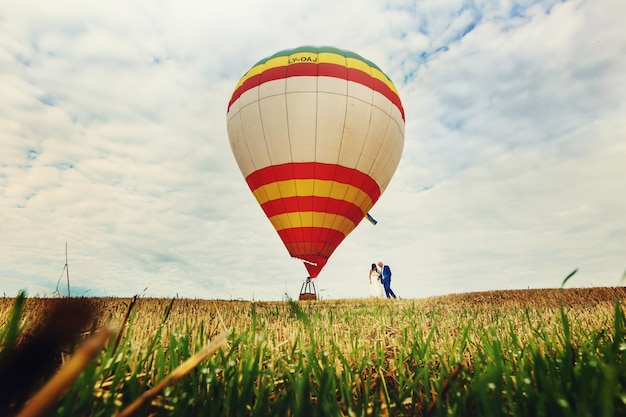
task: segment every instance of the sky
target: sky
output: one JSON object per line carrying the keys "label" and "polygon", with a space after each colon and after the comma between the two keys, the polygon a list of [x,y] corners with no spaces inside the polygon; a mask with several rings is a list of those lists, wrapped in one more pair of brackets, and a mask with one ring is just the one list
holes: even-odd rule
{"label": "sky", "polygon": [[555,1],[360,0],[278,1],[232,0],[228,2],[176,0],[98,1],[59,0],[52,2],[22,0],[0,2],[0,295],[13,296],[22,288],[31,296],[67,295],[68,275],[71,296],[142,296],[258,300],[296,298],[307,273],[301,262],[292,258],[246,185],[233,157],[226,130],[226,107],[238,80],[258,61],[279,51],[303,45],[332,46],[353,51],[377,64],[397,86],[406,113],[405,146],[396,174],[370,213],[379,223],[375,226],[364,220],[339,246],[315,282],[321,299],[368,297],[368,267],[379,259],[392,267],[392,289],[404,299],[477,291],[559,287],[568,274],[578,268],[566,287],[618,286],[626,269],[626,30],[626,4],[623,0]]}

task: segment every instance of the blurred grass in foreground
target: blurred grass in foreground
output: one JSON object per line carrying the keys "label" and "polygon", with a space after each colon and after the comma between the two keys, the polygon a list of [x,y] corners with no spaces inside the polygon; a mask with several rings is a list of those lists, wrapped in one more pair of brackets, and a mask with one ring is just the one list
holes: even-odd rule
{"label": "blurred grass in foreground", "polygon": [[[134,415],[151,416],[371,416],[385,415],[440,416],[626,416],[626,335],[624,309],[625,290],[621,288],[570,289],[484,292],[411,300],[348,300],[305,302],[258,302],[174,299],[137,299],[128,321],[124,322],[131,299],[88,298],[97,318],[84,335],[104,325],[121,328],[121,339],[113,337],[102,352],[89,364],[60,399],[52,416],[111,416],[141,396],[225,329],[231,329],[227,345],[167,387]],[[48,314],[53,299],[0,299],[0,359],[9,357]],[[0,380],[11,383],[12,375],[0,374]],[[12,404],[12,413],[17,414],[22,404]],[[61,356],[73,353],[71,344]],[[33,390],[43,383],[43,379],[34,384]]]}

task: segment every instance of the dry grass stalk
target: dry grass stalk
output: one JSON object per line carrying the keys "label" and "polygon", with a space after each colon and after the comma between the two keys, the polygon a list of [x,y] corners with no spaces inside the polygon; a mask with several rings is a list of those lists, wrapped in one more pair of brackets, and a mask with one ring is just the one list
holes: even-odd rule
{"label": "dry grass stalk", "polygon": [[70,386],[82,371],[99,353],[111,335],[111,331],[107,329],[101,329],[85,341],[76,351],[67,364],[63,366],[25,406],[17,417],[35,417],[44,415],[56,402],[61,394]]}
{"label": "dry grass stalk", "polygon": [[128,309],[119,330],[116,340],[114,348],[114,352],[118,350],[117,349],[121,340],[123,333],[124,335],[124,330],[128,323],[129,319],[129,318],[137,300],[138,297],[139,296],[135,295],[129,304]]}
{"label": "dry grass stalk", "polygon": [[379,370],[377,383],[378,387],[378,393],[381,406],[380,411],[380,416],[385,417],[390,417],[389,408],[389,403],[388,398],[389,398],[385,381],[382,370]]}
{"label": "dry grass stalk", "polygon": [[126,417],[130,416],[151,400],[162,391],[171,383],[176,381],[189,372],[204,360],[214,353],[224,344],[230,331],[224,331],[213,339],[209,344],[197,352],[171,372],[171,373],[161,380],[156,386],[145,392],[142,396],[138,398],[131,404],[120,412],[116,413],[116,417]]}

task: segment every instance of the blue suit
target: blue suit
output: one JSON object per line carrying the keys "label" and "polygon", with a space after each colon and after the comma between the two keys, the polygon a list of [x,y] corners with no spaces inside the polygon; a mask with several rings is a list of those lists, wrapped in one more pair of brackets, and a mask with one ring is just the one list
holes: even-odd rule
{"label": "blue suit", "polygon": [[386,296],[388,298],[397,298],[395,294],[392,290],[390,286],[391,279],[391,275],[392,275],[390,267],[388,265],[384,265],[381,272],[381,278],[382,276],[381,283],[382,283],[385,290]]}

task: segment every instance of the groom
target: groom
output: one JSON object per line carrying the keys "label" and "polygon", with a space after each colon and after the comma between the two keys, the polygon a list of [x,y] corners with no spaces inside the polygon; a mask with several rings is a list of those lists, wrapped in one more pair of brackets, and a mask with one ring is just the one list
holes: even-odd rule
{"label": "groom", "polygon": [[381,281],[384,287],[387,298],[397,298],[395,294],[390,287],[391,277],[392,274],[389,266],[384,264],[380,261],[377,263],[381,270]]}

